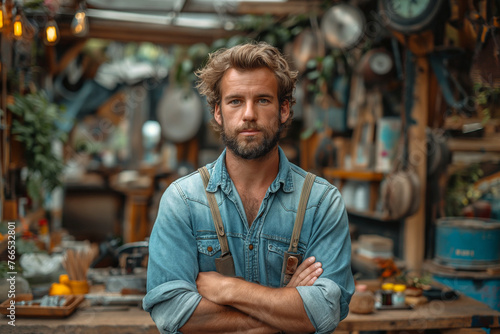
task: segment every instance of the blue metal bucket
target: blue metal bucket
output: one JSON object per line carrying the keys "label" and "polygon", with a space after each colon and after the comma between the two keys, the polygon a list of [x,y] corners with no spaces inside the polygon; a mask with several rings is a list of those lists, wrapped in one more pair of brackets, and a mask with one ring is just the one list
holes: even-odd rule
{"label": "blue metal bucket", "polygon": [[438,218],[436,229],[435,250],[435,261],[445,265],[460,269],[483,269],[500,265],[500,221],[494,220],[476,218],[454,217]]}

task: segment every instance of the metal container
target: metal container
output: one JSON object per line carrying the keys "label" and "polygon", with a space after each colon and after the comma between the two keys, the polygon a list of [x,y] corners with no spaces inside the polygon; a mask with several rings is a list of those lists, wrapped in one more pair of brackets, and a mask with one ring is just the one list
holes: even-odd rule
{"label": "metal container", "polygon": [[454,217],[448,217],[437,220],[435,246],[436,251],[435,256],[436,262],[459,269],[483,269],[500,265],[500,221],[494,220],[476,218]]}

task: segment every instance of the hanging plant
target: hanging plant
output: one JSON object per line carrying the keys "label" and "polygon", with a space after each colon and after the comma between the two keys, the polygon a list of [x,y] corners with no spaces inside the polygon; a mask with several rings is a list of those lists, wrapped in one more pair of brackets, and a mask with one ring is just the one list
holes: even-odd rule
{"label": "hanging plant", "polygon": [[57,141],[66,141],[67,134],[59,132],[57,125],[57,121],[61,120],[61,116],[64,111],[62,107],[49,101],[45,93],[41,91],[40,92],[23,95],[18,94],[14,95],[14,103],[8,105],[8,109],[16,116],[13,120],[11,130],[14,138],[22,144],[24,148],[24,156],[27,170],[26,185],[27,194],[35,201],[43,199],[44,191],[49,192],[62,185],[62,175],[64,166],[63,159],[54,153],[52,147],[53,143]]}
{"label": "hanging plant", "polygon": [[475,97],[478,108],[478,115],[481,119],[481,123],[484,125],[492,119],[500,116],[499,109],[500,111],[500,87],[495,87],[491,85],[484,85],[480,83],[476,83],[474,86]]}

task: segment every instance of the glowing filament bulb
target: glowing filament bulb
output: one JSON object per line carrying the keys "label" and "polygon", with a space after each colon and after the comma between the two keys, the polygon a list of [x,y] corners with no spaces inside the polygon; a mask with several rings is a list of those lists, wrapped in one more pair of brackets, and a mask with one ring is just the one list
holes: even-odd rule
{"label": "glowing filament bulb", "polygon": [[22,22],[21,15],[16,15],[16,17],[13,26],[14,37],[19,40],[22,36],[23,30],[23,26]]}
{"label": "glowing filament bulb", "polygon": [[5,21],[4,9],[2,5],[0,12],[0,32],[4,27],[4,19]]}
{"label": "glowing filament bulb", "polygon": [[46,45],[54,45],[58,42],[60,37],[59,34],[59,30],[55,21],[53,20],[49,20],[45,28],[45,39],[44,41]]}
{"label": "glowing filament bulb", "polygon": [[79,36],[82,37],[87,35],[88,33],[88,19],[84,10],[79,10],[75,15],[72,21],[71,26],[72,31],[75,36]]}

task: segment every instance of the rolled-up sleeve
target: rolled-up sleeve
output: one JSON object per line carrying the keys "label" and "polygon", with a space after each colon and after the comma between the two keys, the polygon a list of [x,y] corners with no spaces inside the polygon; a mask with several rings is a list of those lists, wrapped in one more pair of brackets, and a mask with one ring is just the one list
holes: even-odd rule
{"label": "rolled-up sleeve", "polygon": [[323,272],[313,286],[296,288],[301,296],[306,311],[311,322],[316,329],[316,333],[332,333],[340,321],[346,317],[349,311],[349,303],[354,290],[354,281],[351,269],[351,246],[347,214],[345,208],[344,203],[336,187],[331,187],[324,195],[317,208],[314,219],[315,226],[307,248],[306,257],[315,256],[317,261],[322,263]]}
{"label": "rolled-up sleeve", "polygon": [[342,296],[339,286],[334,282],[328,279],[319,278],[312,287],[296,287],[303,301],[304,307],[311,322],[316,329],[316,333],[332,333],[335,329],[342,318],[341,315],[341,310],[348,309],[348,302]]}
{"label": "rolled-up sleeve", "polygon": [[161,333],[176,333],[189,319],[202,298],[197,290],[195,281],[199,271],[198,267],[196,241],[191,228],[189,204],[179,186],[174,182],[165,192],[162,197],[158,215],[150,237],[149,256],[147,278],[147,293],[143,300],[143,307],[151,316]]}
{"label": "rolled-up sleeve", "polygon": [[161,333],[179,333],[178,329],[187,322],[199,303],[202,297],[197,292],[196,287],[184,281],[173,281],[161,285],[148,292],[143,301],[143,306],[146,311],[150,312],[152,318]]}

